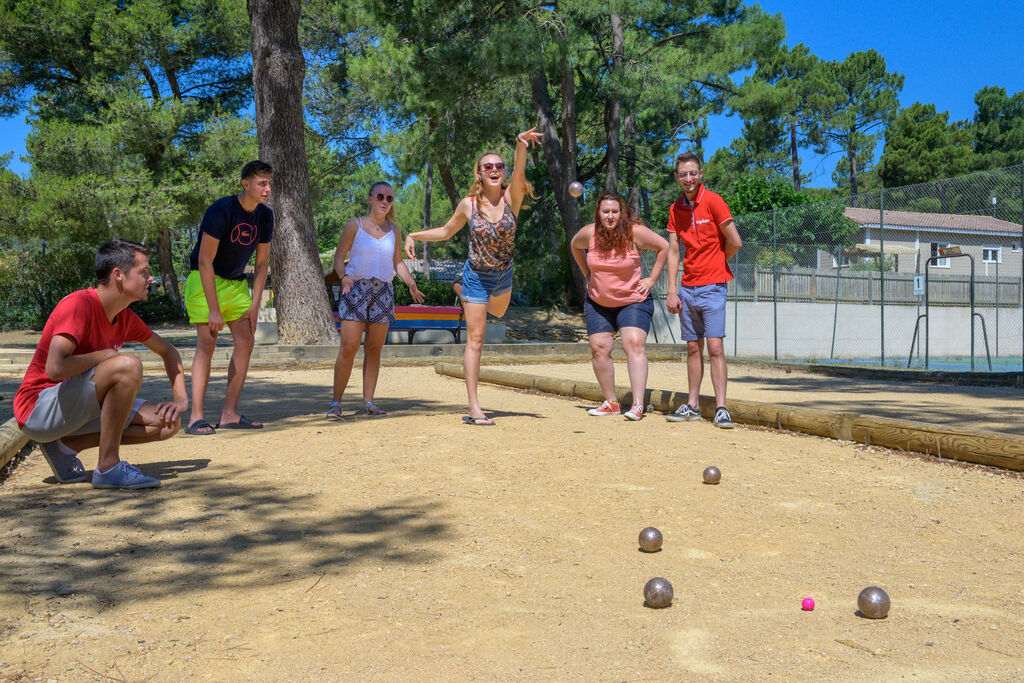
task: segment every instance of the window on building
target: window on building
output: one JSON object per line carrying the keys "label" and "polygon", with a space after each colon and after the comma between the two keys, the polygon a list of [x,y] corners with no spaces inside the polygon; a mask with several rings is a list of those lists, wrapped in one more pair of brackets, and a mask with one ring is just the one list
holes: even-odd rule
{"label": "window on building", "polygon": [[[949,243],[936,243],[932,242],[930,246],[930,257],[933,258],[939,256],[939,251],[948,247]],[[950,265],[949,258],[939,258],[932,263],[934,267],[948,268]]]}
{"label": "window on building", "polygon": [[982,261],[985,263],[1001,263],[1001,247],[982,247]]}
{"label": "window on building", "polygon": [[1012,244],[1011,245],[1011,251],[1014,253],[1019,253],[1021,248],[1019,243],[1014,243]]}

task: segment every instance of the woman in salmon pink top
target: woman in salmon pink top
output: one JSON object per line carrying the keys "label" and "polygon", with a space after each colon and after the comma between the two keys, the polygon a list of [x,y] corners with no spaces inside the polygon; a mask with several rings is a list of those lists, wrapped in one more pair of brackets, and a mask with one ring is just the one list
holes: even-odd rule
{"label": "woman in salmon pink top", "polygon": [[[626,418],[634,421],[642,419],[648,368],[645,346],[654,310],[651,290],[666,262],[668,245],[666,240],[638,222],[623,199],[617,194],[608,193],[601,196],[596,203],[594,223],[584,226],[574,237],[571,243],[573,256],[587,280],[587,292],[584,309],[595,375],[602,390],[604,401],[599,407],[588,411],[592,416],[620,415],[620,406],[615,393],[614,368],[611,358],[614,332],[618,332],[627,358],[627,366],[634,403],[625,414]],[[640,250],[658,252],[649,277],[642,277]]]}

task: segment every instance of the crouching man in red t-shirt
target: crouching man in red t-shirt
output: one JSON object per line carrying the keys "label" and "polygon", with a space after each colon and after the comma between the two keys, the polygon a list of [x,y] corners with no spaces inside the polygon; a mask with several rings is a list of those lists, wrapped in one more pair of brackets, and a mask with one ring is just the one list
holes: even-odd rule
{"label": "crouching man in red t-shirt", "polygon": [[[34,356],[14,400],[15,417],[24,434],[37,442],[59,483],[83,482],[90,478],[77,454],[84,449],[98,447],[100,457],[91,478],[93,487],[134,489],[158,487],[161,480],[147,476],[119,457],[120,445],[166,440],[180,429],[179,414],[188,407],[181,357],[175,347],[150,330],[128,306],[133,302],[147,299],[151,280],[147,248],[137,243],[114,238],[100,246],[94,263],[98,286],[73,292],[60,301],[48,318]],[[155,403],[136,398],[142,381],[142,363],[136,356],[118,354],[118,349],[127,342],[139,342],[162,357],[175,400]]]}
{"label": "crouching man in red t-shirt", "polygon": [[[684,195],[670,207],[668,220],[669,248],[667,271],[670,285],[666,300],[666,310],[680,315],[681,338],[687,342],[688,401],[667,417],[669,421],[700,420],[699,391],[703,376],[703,349],[706,341],[716,406],[713,423],[720,428],[730,428],[734,426],[726,404],[727,369],[724,348],[726,313],[726,283],[734,278],[727,262],[740,250],[742,243],[729,208],[720,196],[704,188],[700,158],[691,153],[683,153],[675,159],[675,177]],[[672,291],[678,269],[680,242],[685,249],[682,278],[677,292]]]}

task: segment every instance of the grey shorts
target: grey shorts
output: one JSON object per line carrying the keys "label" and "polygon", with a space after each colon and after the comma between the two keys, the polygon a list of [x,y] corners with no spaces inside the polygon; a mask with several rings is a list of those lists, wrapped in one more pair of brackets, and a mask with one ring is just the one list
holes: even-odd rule
{"label": "grey shorts", "polygon": [[705,338],[725,338],[726,318],[727,288],[725,283],[696,286],[681,286],[677,292],[681,302],[680,321],[681,338],[685,341],[694,341]]}
{"label": "grey shorts", "polygon": [[[37,401],[22,430],[30,439],[42,443],[49,443],[68,436],[99,433],[101,408],[93,379],[95,367],[85,373],[67,379],[40,392]],[[140,408],[146,401],[136,397],[129,415],[125,427],[130,423]]]}

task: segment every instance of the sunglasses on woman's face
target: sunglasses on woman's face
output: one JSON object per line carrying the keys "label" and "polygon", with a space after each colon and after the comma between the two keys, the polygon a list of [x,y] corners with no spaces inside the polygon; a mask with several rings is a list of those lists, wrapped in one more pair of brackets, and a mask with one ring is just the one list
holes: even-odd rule
{"label": "sunglasses on woman's face", "polygon": [[493,170],[504,171],[505,167],[504,163],[498,162],[500,163],[484,163],[481,165],[482,171],[489,172]]}
{"label": "sunglasses on woman's face", "polygon": [[394,199],[393,195],[386,195],[378,192],[375,196],[377,201],[385,201],[389,203],[392,203]]}

